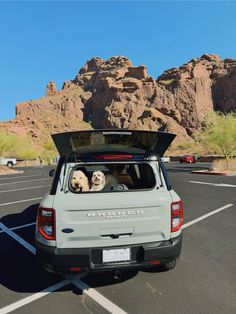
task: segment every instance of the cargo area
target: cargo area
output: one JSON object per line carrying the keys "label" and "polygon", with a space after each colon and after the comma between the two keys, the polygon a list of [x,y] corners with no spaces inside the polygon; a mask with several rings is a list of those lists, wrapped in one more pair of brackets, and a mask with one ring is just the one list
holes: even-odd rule
{"label": "cargo area", "polygon": [[68,187],[70,191],[74,193],[89,192],[105,192],[130,191],[146,189],[152,189],[156,187],[156,184],[160,185],[156,180],[153,169],[149,163],[127,162],[114,163],[108,162],[110,163],[94,163],[78,164],[73,167],[68,169],[69,174],[68,177]]}

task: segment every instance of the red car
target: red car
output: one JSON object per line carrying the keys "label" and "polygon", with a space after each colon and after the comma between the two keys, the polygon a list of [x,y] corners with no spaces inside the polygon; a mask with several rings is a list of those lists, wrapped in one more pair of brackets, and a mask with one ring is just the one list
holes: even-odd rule
{"label": "red car", "polygon": [[196,163],[197,161],[197,160],[194,155],[188,154],[189,155],[184,155],[179,158],[180,163],[186,162],[187,163]]}

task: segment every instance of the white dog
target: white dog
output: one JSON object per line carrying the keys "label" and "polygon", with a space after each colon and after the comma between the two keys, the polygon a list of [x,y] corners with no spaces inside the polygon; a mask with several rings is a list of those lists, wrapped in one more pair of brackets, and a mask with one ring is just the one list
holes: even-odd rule
{"label": "white dog", "polygon": [[71,181],[71,185],[74,190],[74,191],[79,192],[89,191],[89,183],[88,179],[84,173],[80,170],[76,170],[78,171],[74,171],[72,177]]}
{"label": "white dog", "polygon": [[106,182],[104,173],[100,171],[95,171],[92,176],[91,183],[92,183],[90,191],[101,191],[105,186]]}

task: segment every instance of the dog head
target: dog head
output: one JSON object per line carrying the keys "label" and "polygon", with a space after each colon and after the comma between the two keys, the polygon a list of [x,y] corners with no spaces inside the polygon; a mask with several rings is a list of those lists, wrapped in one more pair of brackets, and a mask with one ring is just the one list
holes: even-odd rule
{"label": "dog head", "polygon": [[103,172],[101,171],[95,171],[92,176],[92,177],[91,181],[93,185],[97,186],[101,186],[101,190],[105,185],[105,176]]}
{"label": "dog head", "polygon": [[85,175],[81,170],[76,170],[78,171],[74,171],[72,175],[71,184],[72,188],[77,191],[87,191],[88,189],[88,179]]}

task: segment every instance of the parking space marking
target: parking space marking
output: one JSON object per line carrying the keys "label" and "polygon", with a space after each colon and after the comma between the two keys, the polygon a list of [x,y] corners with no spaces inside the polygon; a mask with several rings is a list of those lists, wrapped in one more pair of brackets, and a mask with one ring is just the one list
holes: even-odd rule
{"label": "parking space marking", "polygon": [[0,223],[0,228],[11,237],[14,239],[28,250],[35,255],[36,251],[36,249],[30,244],[22,238],[19,236],[14,232],[5,226],[4,224]]}
{"label": "parking space marking", "polygon": [[[76,286],[85,294],[91,298],[100,305],[111,313],[118,314],[128,314],[115,304],[101,294],[97,291],[89,286],[80,279],[79,275],[76,276],[72,275],[71,276],[67,276],[65,280],[42,291],[34,294],[26,298],[16,302],[1,309],[0,310],[0,314],[8,313],[12,311],[44,296],[48,294],[61,288],[69,283],[73,283]],[[36,249],[30,244],[14,232],[9,228],[4,225],[5,224],[0,223],[0,229],[1,229],[32,253],[35,255]],[[211,212],[189,222],[183,225],[182,229],[184,229],[194,224],[226,209],[233,206],[235,204],[228,204],[224,206],[212,211]],[[34,223],[29,224],[17,227],[13,227],[16,229],[25,226],[33,225]]]}
{"label": "parking space marking", "polygon": [[191,221],[183,225],[182,228],[184,229],[196,223],[209,217],[226,209],[233,206],[235,204],[228,204],[224,206],[210,212]]}
{"label": "parking space marking", "polygon": [[190,181],[188,182],[198,184],[209,185],[213,186],[226,187],[236,187],[236,185],[227,184],[221,183],[211,183],[207,182],[195,181]]}
{"label": "parking space marking", "polygon": [[41,186],[43,185],[39,186],[29,187],[25,188],[15,189],[0,191],[0,193],[3,193],[12,192],[26,190],[39,188],[48,187],[52,185],[45,185]]}
{"label": "parking space marking", "polygon": [[[126,312],[124,311],[112,302],[95,290],[80,280],[80,276],[67,276],[69,277],[65,279],[67,279],[69,283],[72,283],[78,287],[83,293],[87,295],[99,304],[104,308],[110,312],[116,314],[126,314]],[[0,223],[0,228],[19,243],[35,255],[36,253],[36,249],[30,244],[11,230],[4,225],[5,224]],[[23,300],[22,300],[12,304],[16,306],[17,303],[19,308],[20,307],[26,304],[35,300],[33,297],[36,295],[37,299],[44,296],[44,293],[42,296],[40,292],[31,296],[32,300],[22,304],[21,301],[25,301]],[[1,312],[1,310],[0,310],[0,314],[10,312]],[[56,289],[49,292],[52,292],[59,289],[58,288]],[[5,308],[12,306],[10,305],[2,309],[7,309]],[[11,311],[14,309],[10,310]]]}
{"label": "parking space marking", "polygon": [[14,204],[20,203],[33,201],[37,200],[41,200],[42,198],[43,197],[40,197],[36,198],[28,199],[17,201],[11,202],[0,204],[0,208],[1,207]]}
{"label": "parking space marking", "polygon": [[35,225],[36,225],[36,222],[32,222],[34,223],[30,223],[22,225],[15,227],[9,229],[11,230],[16,230],[28,227]]}
{"label": "parking space marking", "polygon": [[[8,228],[11,230],[16,230],[28,227],[35,225],[36,225],[36,222],[32,222],[34,223],[30,223],[22,225],[16,227]],[[6,231],[0,230],[0,233],[2,233]]]}
{"label": "parking space marking", "polygon": [[68,279],[66,279],[62,281],[43,290],[30,296],[11,304],[1,309],[0,310],[0,314],[4,314],[8,313],[28,304],[45,296],[52,292],[53,292],[71,283],[70,282]]}
{"label": "parking space marking", "polygon": [[20,178],[33,177],[37,177],[35,176],[41,177],[41,175],[30,175],[22,176],[24,175],[15,177],[9,177],[9,175],[4,175],[4,177],[1,177],[0,180],[3,179],[15,179]]}
{"label": "parking space marking", "polygon": [[42,179],[36,179],[30,180],[20,181],[12,182],[4,183],[0,183],[0,185],[6,185],[17,184],[22,183],[33,182],[38,181],[51,180],[51,178],[44,178]]}
{"label": "parking space marking", "polygon": [[71,276],[71,282],[76,286],[85,294],[91,298],[99,304],[109,312],[111,313],[118,314],[128,314],[118,306],[105,297],[97,291],[89,286],[81,280],[77,276],[73,276],[72,278]]}

